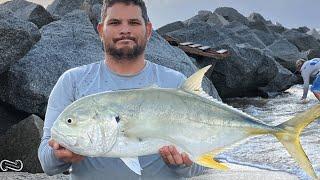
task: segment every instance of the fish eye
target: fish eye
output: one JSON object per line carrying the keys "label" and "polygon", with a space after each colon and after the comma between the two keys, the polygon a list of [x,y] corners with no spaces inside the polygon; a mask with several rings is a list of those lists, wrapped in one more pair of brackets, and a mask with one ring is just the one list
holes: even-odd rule
{"label": "fish eye", "polygon": [[72,119],[69,118],[67,121],[70,125],[72,123]]}
{"label": "fish eye", "polygon": [[74,124],[76,122],[71,118],[67,118],[66,121],[67,124],[70,125]]}

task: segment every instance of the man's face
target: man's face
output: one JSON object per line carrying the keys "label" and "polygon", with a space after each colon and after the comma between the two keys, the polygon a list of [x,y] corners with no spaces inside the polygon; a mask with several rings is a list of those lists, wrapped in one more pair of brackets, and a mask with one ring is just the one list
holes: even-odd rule
{"label": "man's face", "polygon": [[105,19],[102,23],[98,25],[98,30],[103,42],[106,53],[112,57],[117,60],[124,60],[122,59],[132,60],[143,54],[147,42],[151,35],[151,31],[152,27],[150,23],[145,24],[140,7],[133,5],[126,5],[122,3],[116,3],[111,7],[107,8],[107,15]]}

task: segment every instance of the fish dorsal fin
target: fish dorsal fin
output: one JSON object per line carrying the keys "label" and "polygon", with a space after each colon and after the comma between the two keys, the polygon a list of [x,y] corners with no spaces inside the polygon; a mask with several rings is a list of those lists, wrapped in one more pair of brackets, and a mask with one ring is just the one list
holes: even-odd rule
{"label": "fish dorsal fin", "polygon": [[199,70],[188,78],[186,80],[182,85],[181,88],[186,91],[199,95],[200,95],[201,92],[203,92],[201,85],[202,85],[202,82],[204,75],[212,65],[209,65]]}
{"label": "fish dorsal fin", "polygon": [[182,85],[180,88],[186,91],[200,96],[215,102],[216,103],[227,108],[233,109],[235,111],[242,115],[257,121],[261,122],[261,121],[254,117],[246,113],[241,110],[235,108],[231,106],[219,101],[216,99],[215,99],[204,91],[201,86],[204,75],[210,68],[213,65],[209,65],[199,70],[188,78],[186,80]]}
{"label": "fish dorsal fin", "polygon": [[184,90],[192,93],[201,96],[210,100],[214,100],[214,98],[206,93],[202,88],[202,83],[204,75],[208,70],[209,69],[210,69],[212,65],[209,65],[199,70],[188,78],[183,84],[181,87]]}

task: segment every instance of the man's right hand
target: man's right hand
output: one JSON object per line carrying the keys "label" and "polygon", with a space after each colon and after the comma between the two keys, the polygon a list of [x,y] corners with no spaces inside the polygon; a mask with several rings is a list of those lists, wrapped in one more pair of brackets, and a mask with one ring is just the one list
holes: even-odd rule
{"label": "man's right hand", "polygon": [[59,159],[61,159],[66,162],[69,163],[77,163],[84,159],[84,156],[76,154],[69,150],[65,148],[60,145],[55,141],[53,140],[49,140],[48,144],[52,147],[54,151],[54,155]]}
{"label": "man's right hand", "polygon": [[301,103],[304,104],[308,103],[309,101],[305,98],[301,98]]}

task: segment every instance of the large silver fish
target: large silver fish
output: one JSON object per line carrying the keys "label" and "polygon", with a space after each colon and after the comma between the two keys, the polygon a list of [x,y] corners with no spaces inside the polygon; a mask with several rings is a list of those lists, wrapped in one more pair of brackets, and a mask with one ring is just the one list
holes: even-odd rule
{"label": "large silver fish", "polygon": [[222,169],[227,169],[225,165],[214,160],[214,156],[228,147],[242,140],[251,136],[265,134],[272,134],[282,143],[291,155],[298,163],[302,169],[313,178],[318,178],[310,162],[300,144],[299,136],[304,127],[316,119],[320,117],[320,104],[277,126],[269,126],[246,114],[214,99],[203,92],[201,85],[204,74],[211,66],[207,66],[189,77],[181,87],[176,89],[168,89],[153,87],[141,89],[122,90],[111,92],[104,92],[84,97],[74,102],[65,109],[56,120],[51,130],[52,138],[68,149],[78,154],[94,157],[100,156],[107,157],[133,157],[157,153],[162,146],[174,144],[181,150],[187,153],[194,162],[207,167]]}

